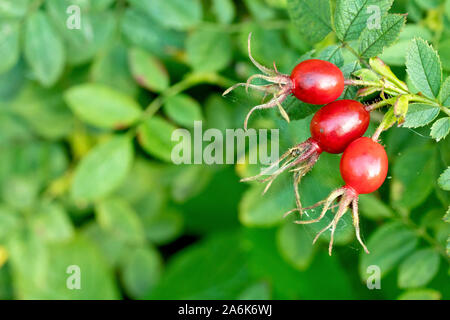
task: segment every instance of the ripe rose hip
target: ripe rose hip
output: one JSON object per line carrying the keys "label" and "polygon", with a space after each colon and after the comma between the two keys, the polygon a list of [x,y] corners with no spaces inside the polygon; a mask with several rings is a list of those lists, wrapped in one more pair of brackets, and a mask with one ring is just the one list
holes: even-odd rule
{"label": "ripe rose hip", "polygon": [[292,81],[292,92],[295,97],[304,102],[311,104],[324,104],[329,103],[335,100],[340,96],[344,89],[344,77],[342,72],[337,66],[330,62],[317,59],[311,59],[299,63],[293,70],[290,77]]}
{"label": "ripe rose hip", "polygon": [[314,116],[310,124],[311,138],[295,146],[282,155],[278,161],[260,174],[253,177],[243,179],[240,181],[250,181],[262,178],[262,182],[268,182],[264,192],[266,192],[276,177],[285,171],[292,170],[294,173],[294,188],[297,208],[288,212],[299,211],[301,215],[303,211],[298,190],[298,185],[302,177],[311,170],[314,165],[323,151],[330,153],[341,153],[354,140],[361,137],[367,129],[369,124],[370,118],[369,112],[366,111],[364,105],[354,100],[339,100],[331,103],[322,107]]}
{"label": "ripe rose hip", "polygon": [[362,136],[367,130],[370,120],[370,116],[369,112],[365,110],[364,105],[357,101],[353,100],[339,100],[326,105],[316,112],[310,124],[310,130],[312,139],[317,142],[321,149],[329,153],[337,154],[343,152],[348,145],[354,140]]}
{"label": "ripe rose hip", "polygon": [[383,183],[387,175],[388,167],[388,159],[385,149],[379,144],[371,139],[366,137],[362,137],[352,142],[346,149],[342,156],[340,164],[340,169],[341,175],[346,184],[346,186],[351,188],[358,194],[366,194],[376,191]]}
{"label": "ripe rose hip", "polygon": [[332,192],[326,200],[320,202],[312,207],[324,204],[322,211],[318,218],[311,220],[306,220],[295,221],[299,224],[307,224],[320,221],[324,216],[334,201],[338,200],[338,210],[330,224],[325,227],[318,233],[313,241],[314,244],[322,233],[331,228],[331,237],[329,245],[329,253],[331,256],[334,237],[337,224],[346,211],[351,205],[353,221],[357,238],[367,254],[369,252],[362,240],[360,235],[358,205],[358,198],[359,194],[364,194],[373,192],[381,186],[387,176],[388,166],[388,158],[383,146],[369,138],[365,137],[361,137],[350,143],[343,153],[340,164],[340,169],[341,175],[346,184],[342,187]]}
{"label": "ripe rose hip", "polygon": [[[289,96],[293,95],[300,100],[307,103],[320,105],[332,102],[340,96],[344,89],[344,77],[340,69],[330,62],[317,59],[312,59],[306,60],[298,64],[293,70],[290,75],[279,73],[274,62],[274,69],[268,68],[260,64],[252,57],[250,44],[251,34],[248,39],[248,49],[249,57],[252,62],[262,73],[253,75],[247,79],[246,83],[238,83],[226,90],[223,94],[224,96],[239,86],[243,86],[264,92],[274,96],[271,100],[267,102],[253,107],[248,113],[244,122],[244,127],[246,130],[250,115],[256,110],[267,109],[277,106],[282,116],[289,122],[289,116],[280,104]],[[255,79],[262,79],[268,82],[268,84],[262,85],[255,85],[251,83]]]}

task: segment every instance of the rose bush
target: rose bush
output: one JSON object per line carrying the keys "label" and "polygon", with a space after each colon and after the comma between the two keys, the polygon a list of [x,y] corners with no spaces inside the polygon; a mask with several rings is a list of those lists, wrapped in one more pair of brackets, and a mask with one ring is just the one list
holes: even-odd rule
{"label": "rose bush", "polygon": [[[446,137],[450,129],[450,41],[450,1],[394,0],[86,0],[0,0],[0,299],[117,299],[121,298],[178,299],[346,299],[449,298],[448,269],[450,146]],[[350,214],[343,215],[335,227],[333,256],[328,256],[329,231],[312,246],[314,235],[332,222],[336,211],[329,211],[318,223],[301,225],[292,223],[293,217],[283,218],[283,214],[297,205],[291,174],[280,174],[263,197],[264,184],[238,182],[242,178],[257,175],[259,166],[251,164],[223,165],[174,165],[171,160],[173,129],[182,128],[193,131],[193,121],[202,121],[204,128],[230,129],[241,128],[247,112],[261,102],[262,94],[238,88],[223,98],[223,90],[259,72],[248,58],[247,39],[252,32],[252,54],[256,61],[287,75],[303,60],[318,59],[331,62],[343,72],[346,87],[338,99],[358,100],[371,110],[371,120],[365,136],[378,135],[390,161],[386,181],[375,193],[359,195],[361,237],[371,254],[366,254],[356,239]],[[282,104],[285,116],[276,108],[254,113],[247,124],[253,128],[278,128],[282,152],[310,138],[309,122],[319,108],[288,95]],[[326,198],[331,191],[345,184],[339,173],[340,154],[322,153],[320,159],[302,181],[298,190],[305,208]],[[369,290],[365,283],[374,281],[373,265],[380,268],[381,290]],[[74,264],[81,272],[81,289],[68,289],[68,279],[72,281]],[[322,210],[307,208],[304,217],[317,218]],[[255,85],[267,84],[262,78]]]}

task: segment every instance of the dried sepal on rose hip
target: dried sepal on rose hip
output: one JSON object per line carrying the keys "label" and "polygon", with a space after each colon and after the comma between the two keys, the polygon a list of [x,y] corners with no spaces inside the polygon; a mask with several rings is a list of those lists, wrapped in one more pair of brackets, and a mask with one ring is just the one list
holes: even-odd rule
{"label": "dried sepal on rose hip", "polygon": [[256,176],[242,179],[241,181],[245,181],[260,180],[267,183],[264,193],[268,190],[273,181],[282,173],[289,170],[293,173],[293,181],[297,208],[295,210],[303,213],[298,187],[302,177],[311,170],[322,152],[326,152],[334,154],[342,153],[351,142],[360,137],[365,133],[368,127],[370,119],[370,114],[360,102],[353,100],[338,100],[323,106],[313,117],[310,124],[310,129],[311,137],[307,140],[290,149],[280,157],[278,161],[265,170],[260,174]]}
{"label": "dried sepal on rose hip", "polygon": [[311,220],[299,220],[294,222],[300,224],[308,224],[317,222],[321,220],[332,205],[334,201],[338,201],[338,210],[330,224],[321,230],[316,236],[313,241],[315,243],[322,233],[331,228],[331,237],[329,245],[329,253],[331,256],[335,230],[338,223],[347,210],[351,207],[353,222],[355,228],[356,236],[366,253],[370,253],[363,242],[360,235],[358,204],[358,198],[359,194],[366,194],[374,192],[382,185],[386,178],[388,169],[388,158],[384,147],[377,142],[370,138],[365,137],[361,137],[350,143],[343,153],[340,163],[340,172],[342,177],[345,182],[344,186],[333,191],[325,200],[318,203],[312,207],[323,205],[323,208],[318,218]]}
{"label": "dried sepal on rose hip", "polygon": [[[327,61],[316,59],[312,59],[306,60],[296,65],[290,75],[278,72],[274,61],[274,69],[268,68],[260,64],[252,57],[251,50],[251,32],[248,38],[248,51],[249,57],[252,62],[262,73],[253,75],[247,79],[246,83],[238,83],[226,90],[223,94],[224,96],[239,86],[245,86],[247,91],[250,88],[264,92],[273,96],[271,100],[263,104],[255,106],[250,110],[245,119],[243,128],[247,129],[248,121],[252,113],[256,110],[273,108],[277,106],[282,116],[289,122],[289,117],[281,104],[289,95],[293,95],[300,100],[309,104],[322,105],[336,100],[342,93],[344,89],[344,76],[340,69],[335,65]],[[262,79],[268,82],[268,84],[262,85],[255,85],[251,83],[255,79]]]}

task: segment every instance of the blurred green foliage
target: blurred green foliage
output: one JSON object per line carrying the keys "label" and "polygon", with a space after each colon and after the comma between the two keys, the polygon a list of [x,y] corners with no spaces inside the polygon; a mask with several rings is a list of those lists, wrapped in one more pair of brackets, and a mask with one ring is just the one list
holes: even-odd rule
{"label": "blurred green foliage", "polygon": [[[320,223],[306,226],[295,225],[281,215],[294,206],[292,183],[287,174],[276,181],[266,196],[261,196],[263,185],[239,183],[239,177],[248,176],[258,168],[250,165],[173,165],[170,158],[172,148],[171,133],[177,126],[191,130],[194,120],[203,120],[204,128],[241,128],[247,110],[262,98],[257,95],[244,95],[244,89],[224,98],[220,95],[226,87],[255,73],[247,55],[247,35],[251,31],[254,58],[287,74],[297,62],[312,57],[329,60],[341,67],[347,79],[368,58],[378,54],[407,85],[450,105],[450,81],[444,81],[450,70],[450,1],[394,0],[375,1],[279,0],[0,0],[0,299],[389,299],[450,299],[448,243],[450,227],[448,223],[450,143],[445,138],[450,120],[436,107],[411,105],[404,127],[393,127],[381,137],[390,157],[389,177],[377,193],[361,196],[362,233],[372,254],[366,255],[356,242],[350,216],[346,214],[338,226],[335,252],[330,258],[326,252],[327,234],[313,247],[312,237],[331,220],[332,211]],[[260,112],[250,123],[255,128],[280,128],[281,151],[309,137],[309,121],[316,108],[291,99],[284,103],[293,120],[288,124],[275,112]],[[343,183],[338,172],[339,156],[323,155],[313,171],[303,179],[300,189],[304,203],[312,204]],[[381,5],[381,29],[373,33],[365,27],[368,4]],[[369,290],[366,285],[369,265],[381,267],[381,290]],[[65,286],[71,264],[81,267],[81,290],[70,290]],[[67,11],[72,4],[81,8],[81,29],[68,29],[67,21],[76,11]],[[429,69],[410,62],[406,73],[407,51],[411,60],[428,55]],[[410,46],[414,36],[429,41],[440,57],[419,40],[415,53]],[[368,134],[372,133],[383,114],[375,113]],[[355,88],[347,88],[342,97],[354,98]],[[361,15],[353,16],[349,5],[360,6]],[[392,14],[408,12],[407,23],[403,28],[405,17]]]}

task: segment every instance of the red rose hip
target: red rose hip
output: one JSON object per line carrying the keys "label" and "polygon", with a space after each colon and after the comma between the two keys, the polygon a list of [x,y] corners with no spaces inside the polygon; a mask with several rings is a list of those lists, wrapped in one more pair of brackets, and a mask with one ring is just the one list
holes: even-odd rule
{"label": "red rose hip", "polygon": [[369,112],[365,110],[364,105],[357,101],[353,100],[340,100],[328,104],[321,108],[314,116],[310,124],[310,130],[312,139],[320,146],[322,150],[330,153],[337,154],[343,152],[348,145],[354,140],[362,136],[367,130],[370,120],[370,116]]}
{"label": "red rose hip", "polygon": [[[242,86],[265,92],[265,95],[273,95],[272,99],[267,102],[253,107],[248,113],[244,122],[244,127],[246,130],[250,115],[257,110],[267,109],[277,107],[285,120],[289,121],[289,116],[283,108],[281,104],[285,99],[291,95],[304,102],[318,105],[330,103],[339,97],[342,93],[344,89],[344,76],[340,69],[335,65],[327,61],[316,59],[309,59],[302,62],[295,66],[290,75],[278,72],[275,62],[273,70],[260,64],[252,57],[250,44],[251,34],[248,39],[248,49],[249,57],[253,64],[260,70],[262,74],[255,74],[249,77],[245,83],[238,83],[227,89],[222,95],[226,95],[237,87]],[[267,82],[265,85],[256,85],[251,83],[255,79],[261,79]]]}
{"label": "red rose hip", "polygon": [[330,103],[321,108],[314,116],[310,124],[311,138],[291,148],[281,156],[279,160],[260,174],[256,176],[243,179],[241,181],[250,181],[260,179],[267,184],[266,190],[268,189],[275,178],[283,172],[289,170],[294,172],[294,189],[297,208],[288,212],[288,214],[298,210],[301,215],[303,211],[298,190],[298,186],[303,176],[311,170],[322,152],[337,153],[343,152],[348,145],[354,140],[360,138],[366,131],[370,120],[370,116],[363,105],[357,101],[353,100],[341,100]]}
{"label": "red rose hip", "polygon": [[388,160],[387,155],[383,147],[377,142],[372,139],[366,137],[362,137],[355,140],[347,146],[342,156],[340,164],[340,171],[346,185],[333,191],[326,200],[318,202],[314,207],[323,205],[323,208],[318,218],[310,220],[300,220],[295,222],[299,224],[306,224],[318,222],[323,218],[334,201],[338,201],[338,209],[331,222],[317,234],[313,241],[314,244],[317,240],[326,230],[331,229],[331,236],[329,246],[329,254],[331,255],[335,232],[338,222],[350,207],[357,239],[367,254],[369,252],[362,240],[360,234],[358,206],[358,200],[359,194],[371,193],[379,188],[385,180],[388,169]]}
{"label": "red rose hip", "polygon": [[388,158],[385,149],[378,143],[367,137],[361,137],[350,144],[343,153],[340,164],[340,169],[341,175],[348,187],[350,187],[359,194],[366,194],[376,191],[383,183],[387,175],[388,167]]}
{"label": "red rose hip", "polygon": [[293,70],[290,77],[293,84],[292,92],[295,97],[304,102],[311,104],[324,104],[329,103],[335,100],[340,96],[344,89],[344,77],[342,72],[337,66],[330,62],[317,59],[309,59],[298,64]]}

